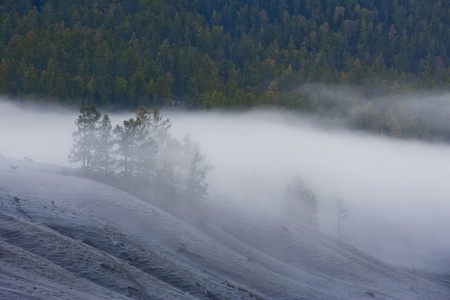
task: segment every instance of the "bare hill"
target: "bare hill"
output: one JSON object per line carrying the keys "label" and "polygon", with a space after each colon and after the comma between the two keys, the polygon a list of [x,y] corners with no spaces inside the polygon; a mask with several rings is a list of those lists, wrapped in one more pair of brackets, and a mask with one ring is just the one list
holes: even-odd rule
{"label": "bare hill", "polygon": [[450,284],[433,277],[423,277],[386,264],[313,228],[297,223],[293,223],[280,216],[242,206],[228,199],[215,196],[194,223],[190,224],[128,194],[106,185],[71,175],[69,170],[54,166],[0,158],[0,298],[6,299],[256,299],[450,299]]}

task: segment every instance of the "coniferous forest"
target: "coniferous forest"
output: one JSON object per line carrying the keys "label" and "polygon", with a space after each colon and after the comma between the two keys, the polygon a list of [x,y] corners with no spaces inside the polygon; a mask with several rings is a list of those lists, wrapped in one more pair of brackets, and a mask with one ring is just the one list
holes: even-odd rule
{"label": "coniferous forest", "polygon": [[[299,93],[299,88],[306,84],[318,83],[343,87],[351,85],[362,87],[366,96],[400,93],[417,89],[448,88],[450,84],[450,33],[449,26],[450,2],[440,0],[386,0],[374,1],[358,0],[222,1],[98,0],[66,1],[44,0],[3,0],[0,5],[0,93],[15,97],[30,97],[77,105],[95,104],[104,107],[136,109],[140,105],[151,107],[178,106],[195,109],[220,108],[244,109],[254,107],[274,107],[292,110],[319,112],[333,119],[336,111],[320,102],[320,92]],[[356,127],[398,136],[427,136],[426,128],[417,120],[396,120],[388,109],[364,102],[359,104],[369,117],[353,121]]]}

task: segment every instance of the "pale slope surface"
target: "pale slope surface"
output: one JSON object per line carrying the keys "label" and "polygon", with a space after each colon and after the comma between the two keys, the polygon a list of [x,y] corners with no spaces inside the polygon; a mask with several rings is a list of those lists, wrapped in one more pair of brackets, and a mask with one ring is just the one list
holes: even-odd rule
{"label": "pale slope surface", "polygon": [[60,167],[0,158],[0,299],[253,299],[414,299],[450,299],[449,284],[434,278],[425,278],[385,264],[308,226],[288,221],[283,217],[240,205],[229,199],[215,197],[201,214],[202,218],[191,225],[139,199],[109,186],[71,175],[71,171]]}

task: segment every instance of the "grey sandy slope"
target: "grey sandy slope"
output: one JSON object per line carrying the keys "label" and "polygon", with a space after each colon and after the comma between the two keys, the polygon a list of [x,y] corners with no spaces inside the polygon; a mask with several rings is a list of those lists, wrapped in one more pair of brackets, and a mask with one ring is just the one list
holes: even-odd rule
{"label": "grey sandy slope", "polygon": [[[68,171],[58,167],[10,160],[1,157],[0,166],[0,299],[7,299],[270,299],[450,299],[450,286],[434,278],[424,278],[387,265],[312,228],[291,222],[277,215],[243,207],[229,200],[214,197],[203,213],[204,220],[195,227],[145,202],[109,186],[70,175]],[[11,170],[11,164],[19,168]]]}

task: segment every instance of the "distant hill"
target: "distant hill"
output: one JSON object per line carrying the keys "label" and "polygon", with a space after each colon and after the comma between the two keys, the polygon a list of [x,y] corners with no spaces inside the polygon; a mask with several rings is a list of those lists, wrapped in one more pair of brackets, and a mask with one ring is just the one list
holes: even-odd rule
{"label": "distant hill", "polygon": [[139,104],[163,106],[179,105],[196,108],[272,106],[303,110],[316,110],[310,96],[297,93],[295,89],[306,83],[323,83],[339,85],[355,84],[364,86],[367,93],[374,93],[380,88],[387,93],[417,88],[448,87],[450,83],[450,31],[449,25],[450,2],[440,0],[365,1],[361,0],[220,1],[216,0],[202,1],[122,0],[104,1],[4,0],[0,5],[0,93],[15,96],[28,95],[39,98],[51,98],[64,103],[88,103],[135,108]]}

